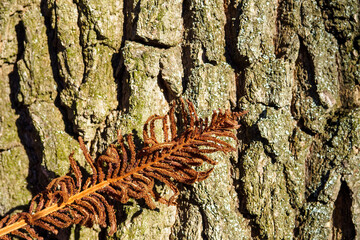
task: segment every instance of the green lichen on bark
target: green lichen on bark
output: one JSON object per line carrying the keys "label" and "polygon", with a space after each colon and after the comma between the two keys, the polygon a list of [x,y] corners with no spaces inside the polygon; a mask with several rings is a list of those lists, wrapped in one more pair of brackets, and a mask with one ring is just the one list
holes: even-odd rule
{"label": "green lichen on bark", "polygon": [[73,145],[74,140],[68,134],[64,132],[65,128],[64,124],[62,120],[62,115],[57,107],[54,106],[54,102],[58,94],[57,89],[57,84],[54,79],[51,69],[51,61],[47,45],[46,28],[41,23],[43,19],[39,8],[31,7],[22,16],[22,21],[24,25],[25,36],[24,53],[20,60],[17,63],[20,85],[17,99],[28,109],[28,116],[32,121],[40,141],[39,145],[43,148],[41,163],[48,170],[57,175],[64,175],[68,170],[68,156],[71,151],[69,147]]}
{"label": "green lichen on bark", "polygon": [[46,37],[46,27],[38,23],[43,20],[40,9],[34,6],[25,11],[22,17],[22,21],[24,25],[25,37],[23,44],[24,44],[24,53],[21,59],[17,63],[18,71],[20,78],[20,91],[18,95],[18,101],[28,106],[36,101],[54,101],[57,94],[56,91],[56,85],[51,71],[49,71],[50,64],[50,60]]}
{"label": "green lichen on bark", "polygon": [[[68,168],[67,156],[75,149],[77,160],[84,161],[77,148],[76,136],[83,136],[93,155],[102,153],[116,138],[116,130],[121,129],[125,135],[133,131],[137,146],[141,145],[142,125],[151,114],[166,114],[171,100],[181,96],[192,100],[201,116],[208,116],[211,110],[219,108],[231,108],[250,111],[241,121],[244,127],[239,133],[239,155],[230,156],[218,155],[214,156],[220,163],[216,167],[212,178],[191,188],[184,188],[177,209],[159,205],[159,213],[143,209],[140,215],[137,203],[123,208],[124,216],[117,238],[231,239],[288,239],[295,238],[326,239],[357,238],[360,230],[359,144],[360,69],[359,4],[357,0],[311,1],[273,1],[265,0],[207,1],[187,0],[183,1],[123,0],[95,1],[79,0],[49,1],[31,0],[17,1],[8,0],[0,2],[0,75],[1,79],[0,126],[0,177],[1,181],[0,214],[27,202],[34,190],[34,181],[39,180],[40,187],[53,176],[65,173]],[[72,228],[70,239],[95,239],[103,235],[97,230]],[[5,182],[13,181],[17,194],[7,188]]]}
{"label": "green lichen on bark", "polygon": [[[47,1],[45,7],[44,5],[46,15],[49,19],[51,28],[56,30],[55,34],[57,39],[56,43],[59,49],[57,54],[58,68],[59,75],[63,80],[64,84],[71,89],[75,89],[79,87],[81,83],[84,70],[84,61],[82,61],[82,47],[80,44],[80,31],[77,26],[78,22],[79,14],[77,10],[76,5],[73,1],[67,0],[58,2],[52,1]],[[68,102],[64,101],[65,105]]]}
{"label": "green lichen on bark", "polygon": [[[147,238],[162,239],[168,239],[171,233],[171,229],[175,221],[176,211],[176,206],[166,206],[162,204],[157,204],[158,211],[153,211],[145,208],[145,209],[140,206],[134,201],[130,201],[128,205],[124,206],[123,210],[127,217],[125,221],[120,224],[119,230],[116,235],[119,239],[132,240],[143,239],[145,235]],[[167,190],[168,194],[170,192],[168,188]]]}
{"label": "green lichen on bark", "polygon": [[13,65],[5,66],[1,61],[0,82],[1,86],[0,91],[0,193],[0,215],[4,215],[8,211],[18,206],[27,204],[31,197],[31,193],[28,189],[28,183],[26,180],[29,174],[29,159],[18,135],[18,130],[19,118],[14,109],[11,108],[11,102],[7,97],[10,93],[9,79],[7,75],[13,70]]}
{"label": "green lichen on bark", "polygon": [[233,69],[227,64],[224,61],[223,63],[215,66],[207,63],[192,69],[184,95],[193,101],[196,107],[200,110],[200,115],[203,112],[208,112],[207,109],[216,109],[220,108],[225,109],[230,107],[230,101],[235,101],[235,87],[234,89],[235,75]]}
{"label": "green lichen on bark", "polygon": [[74,130],[80,132],[86,141],[93,139],[97,128],[101,126],[109,112],[118,106],[117,97],[117,88],[114,77],[115,73],[113,66],[113,60],[121,43],[122,34],[123,12],[123,1],[112,1],[104,6],[94,2],[82,1],[70,2],[64,1],[57,3],[53,1],[49,1],[45,7],[45,12],[51,24],[51,30],[55,36],[53,40],[57,45],[56,49],[58,66],[57,70],[62,84],[60,88],[61,104],[67,107],[69,119],[74,122]]}
{"label": "green lichen on bark", "polygon": [[[126,42],[123,52],[124,58],[124,64],[128,76],[125,81],[123,92],[124,99],[128,99],[125,107],[128,114],[131,125],[129,126],[129,130],[135,127],[138,132],[141,133],[141,127],[148,117],[155,113],[160,114],[164,114],[168,108],[168,104],[165,98],[163,91],[158,84],[158,78],[160,74],[160,65],[161,51],[153,47],[149,47],[133,42]],[[123,100],[124,103],[127,100]]]}
{"label": "green lichen on bark", "polygon": [[[238,103],[251,112],[244,118],[252,140],[246,139],[250,147],[245,149],[244,160],[250,161],[248,156],[264,156],[272,164],[278,165],[273,169],[267,166],[267,173],[260,174],[260,179],[270,175],[278,179],[276,186],[287,191],[281,194],[286,206],[274,207],[271,211],[282,208],[289,209],[290,213],[284,213],[272,218],[270,212],[266,215],[274,220],[262,220],[263,213],[256,210],[260,207],[256,204],[261,195],[252,195],[257,188],[267,188],[266,182],[260,186],[252,186],[256,179],[244,179],[245,195],[247,206],[245,211],[255,215],[256,223],[253,227],[258,230],[260,238],[264,237],[280,239],[285,237],[285,233],[297,228],[292,217],[297,216],[303,224],[295,237],[327,239],[334,230],[332,219],[333,205],[340,188],[339,180],[342,175],[334,169],[332,158],[328,154],[333,151],[322,144],[328,140],[329,119],[336,119],[339,114],[336,110],[341,106],[339,72],[338,43],[333,35],[325,28],[322,9],[313,1],[295,2],[291,4],[284,2],[270,12],[259,6],[269,5],[269,1],[241,1],[238,6],[243,10],[239,16],[238,49],[239,60],[249,65],[244,70],[245,93]],[[252,176],[262,164],[240,164],[249,174],[244,176]],[[273,199],[268,205],[278,206],[277,200],[263,194],[264,199]],[[337,155],[342,163],[347,161],[342,149]],[[254,149],[253,140],[259,144],[260,139],[262,147]],[[279,224],[276,233],[272,231],[274,224]],[[313,204],[306,201],[313,201],[315,195],[317,200]],[[275,17],[280,18],[280,22],[273,21]],[[347,136],[343,132],[337,136]],[[345,146],[338,141],[337,146]],[[347,138],[343,142],[350,142]],[[292,232],[288,237],[293,237]],[[313,226],[325,226],[317,228]]]}
{"label": "green lichen on bark", "polygon": [[[20,147],[16,147],[3,152],[0,155],[0,169],[1,167],[0,176],[1,191],[0,206],[0,214],[2,215],[8,212],[9,210],[22,205],[26,205],[31,198],[31,194],[27,188],[27,183],[25,180],[28,174],[29,167],[28,163],[24,157],[26,153],[24,149]],[[9,183],[12,183],[11,188],[9,188]],[[16,169],[16,172],[13,170]]]}
{"label": "green lichen on bark", "polygon": [[147,42],[153,42],[157,44],[168,46],[175,46],[181,42],[182,38],[183,30],[181,14],[182,14],[181,8],[182,2],[178,0],[169,2],[169,1],[150,0],[142,1],[135,1],[134,5],[137,4],[139,5],[139,10],[138,17],[136,22],[134,22],[135,28],[135,38],[139,38]]}

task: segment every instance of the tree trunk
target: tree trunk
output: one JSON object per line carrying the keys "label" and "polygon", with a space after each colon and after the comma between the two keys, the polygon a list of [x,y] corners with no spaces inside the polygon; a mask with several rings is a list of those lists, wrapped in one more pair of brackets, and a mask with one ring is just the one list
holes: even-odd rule
{"label": "tree trunk", "polygon": [[[75,138],[82,135],[93,156],[101,154],[116,138],[116,130],[121,129],[124,134],[133,132],[139,148],[141,146],[142,126],[150,115],[167,113],[171,101],[181,96],[193,101],[200,115],[205,117],[218,108],[250,111],[241,121],[237,154],[213,156],[219,163],[208,179],[193,186],[181,186],[181,196],[176,207],[158,204],[158,211],[149,210],[141,201],[117,206],[119,229],[113,238],[106,236],[106,232],[97,227],[90,229],[75,226],[60,233],[57,239],[355,239],[360,237],[360,72],[359,53],[360,49],[359,18],[360,2],[355,0],[311,1],[282,0],[278,1],[254,0],[128,0],[89,1],[83,0],[2,0],[0,7],[0,215],[25,209],[31,197],[43,190],[52,178],[65,174],[69,169],[68,156],[73,150],[77,160],[88,169]],[[169,189],[157,186],[165,194],[172,194]]]}

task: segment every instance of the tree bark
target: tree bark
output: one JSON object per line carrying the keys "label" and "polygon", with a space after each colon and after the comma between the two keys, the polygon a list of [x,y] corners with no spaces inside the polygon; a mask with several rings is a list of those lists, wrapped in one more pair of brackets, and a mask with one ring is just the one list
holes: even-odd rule
{"label": "tree bark", "polygon": [[[158,204],[158,211],[149,210],[143,203],[133,201],[126,205],[117,207],[119,229],[114,237],[106,236],[106,232],[96,227],[88,229],[75,226],[60,233],[57,239],[357,239],[360,235],[360,67],[359,0],[302,0],[231,0],[129,0],[88,1],[84,0],[4,0],[0,5],[0,215],[25,209],[32,196],[43,190],[52,178],[65,174],[69,169],[68,157],[71,151],[84,168],[88,168],[76,140],[78,136],[83,137],[93,156],[101,154],[116,138],[116,130],[121,129],[124,134],[133,132],[139,148],[142,140],[142,127],[149,115],[166,113],[172,100],[182,96],[193,101],[200,115],[205,117],[218,108],[250,111],[241,121],[242,127],[239,131],[238,153],[230,155],[214,155],[219,162],[210,178],[193,186],[181,186],[181,196],[177,206],[170,207]],[[165,194],[172,194],[169,189],[157,186]]]}

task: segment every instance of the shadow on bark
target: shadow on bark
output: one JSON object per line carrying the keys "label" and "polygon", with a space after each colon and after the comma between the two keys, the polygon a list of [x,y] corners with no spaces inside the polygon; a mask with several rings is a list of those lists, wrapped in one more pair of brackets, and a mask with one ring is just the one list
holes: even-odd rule
{"label": "shadow on bark", "polygon": [[344,240],[349,239],[355,239],[356,231],[352,219],[352,215],[351,210],[352,204],[351,193],[349,188],[345,182],[342,182],[340,190],[336,200],[334,203],[335,207],[332,218],[333,220],[333,235],[332,239],[340,239]]}

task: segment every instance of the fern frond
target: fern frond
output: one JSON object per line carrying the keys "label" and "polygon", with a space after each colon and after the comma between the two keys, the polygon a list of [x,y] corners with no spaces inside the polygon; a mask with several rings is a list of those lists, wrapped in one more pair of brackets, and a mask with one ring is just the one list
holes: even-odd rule
{"label": "fern frond", "polygon": [[[239,127],[238,118],[246,113],[214,111],[210,122],[202,119],[197,116],[194,106],[191,102],[180,99],[183,127],[183,132],[178,131],[175,113],[175,102],[172,106],[168,114],[164,116],[151,116],[146,122],[143,129],[144,147],[137,152],[131,134],[126,137],[127,145],[122,135],[118,130],[117,146],[111,144],[106,152],[94,161],[88,152],[82,139],[79,139],[80,146],[87,162],[92,170],[92,175],[85,180],[72,153],[69,157],[71,169],[69,174],[52,180],[44,192],[39,193],[31,200],[28,212],[24,212],[4,217],[0,222],[0,239],[10,239],[10,236],[15,236],[25,239],[42,239],[36,231],[38,226],[57,235],[59,229],[66,228],[73,224],[79,224],[89,227],[96,223],[103,227],[109,226],[109,236],[116,231],[116,220],[114,208],[108,201],[109,197],[124,204],[131,198],[144,200],[147,206],[151,209],[156,208],[154,200],[170,205],[175,205],[179,192],[175,183],[191,184],[206,179],[214,168],[203,171],[196,171],[192,166],[201,166],[205,162],[211,165],[218,164],[205,154],[219,151],[226,152],[235,151],[234,147],[218,137],[224,137],[237,138],[233,131]],[[154,183],[155,179],[167,185],[174,193],[168,200],[162,197],[154,190]],[[162,143],[155,133],[155,122],[162,124]]]}

